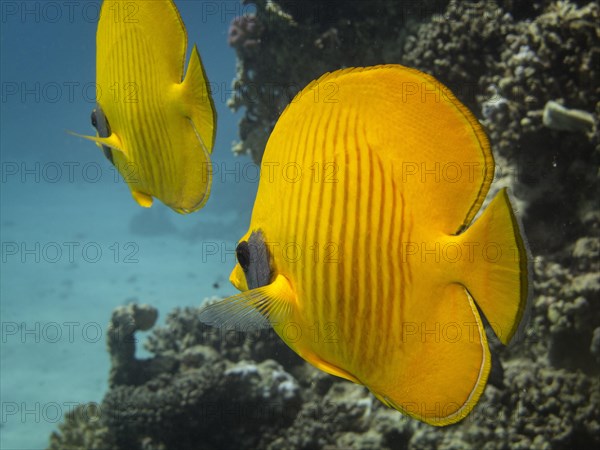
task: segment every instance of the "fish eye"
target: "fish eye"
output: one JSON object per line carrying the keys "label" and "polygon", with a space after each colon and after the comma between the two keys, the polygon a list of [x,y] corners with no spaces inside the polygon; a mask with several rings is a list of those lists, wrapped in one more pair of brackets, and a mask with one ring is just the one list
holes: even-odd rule
{"label": "fish eye", "polygon": [[243,241],[238,244],[236,249],[236,253],[237,259],[240,265],[245,272],[248,268],[250,263],[250,251],[249,246],[247,241]]}
{"label": "fish eye", "polygon": [[94,109],[91,114],[91,122],[95,129],[96,127],[97,129],[97,121],[96,110]]}

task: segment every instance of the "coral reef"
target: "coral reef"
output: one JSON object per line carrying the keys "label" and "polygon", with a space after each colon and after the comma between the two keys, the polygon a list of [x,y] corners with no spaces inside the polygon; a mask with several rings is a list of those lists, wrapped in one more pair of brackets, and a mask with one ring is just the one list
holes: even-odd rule
{"label": "coral reef", "polygon": [[[114,311],[108,343],[111,360],[110,388],[92,419],[81,408],[69,414],[51,438],[50,449],[226,449],[230,448],[301,449],[326,448],[387,449],[481,448],[487,450],[596,448],[600,443],[600,216],[598,205],[600,144],[597,119],[600,112],[600,8],[596,2],[498,0],[477,2],[400,2],[381,0],[369,2],[316,1],[256,0],[256,13],[233,21],[228,39],[238,54],[238,71],[230,104],[233,109],[246,108],[235,152],[249,154],[258,163],[273,125],[293,95],[307,83],[324,72],[346,66],[397,63],[413,66],[435,75],[475,112],[488,132],[497,161],[496,184],[511,187],[533,253],[533,292],[529,324],[507,348],[492,342],[492,349],[504,366],[504,383],[489,384],[477,408],[463,421],[453,427],[433,428],[384,407],[364,388],[328,375],[303,362],[271,330],[253,334],[219,331],[198,322],[199,308],[178,309],[170,313],[164,326],[153,328],[145,344],[152,357],[142,360],[135,358],[134,331],[151,327],[157,317],[150,306],[128,306]],[[544,124],[544,110],[550,101],[569,110],[582,110],[587,126],[571,131]]]}
{"label": "coral reef", "polygon": [[512,448],[554,449],[591,448],[600,444],[600,360],[598,353],[598,336],[600,332],[600,277],[598,273],[598,240],[582,238],[574,248],[571,268],[538,257],[535,266],[534,300],[530,326],[509,348],[494,347],[505,365],[504,387],[488,386],[480,403],[468,418],[456,426],[440,429],[420,423],[384,406],[370,395],[366,388],[330,376],[305,363],[270,330],[249,334],[213,329],[198,320],[200,308],[175,309],[167,318],[165,326],[154,329],[144,345],[153,357],[143,360],[135,359],[134,331],[155,322],[155,312],[151,307],[131,305],[118,308],[113,314],[108,342],[112,360],[111,387],[101,404],[75,410],[51,437],[50,449],[223,449],[233,448],[298,449],[328,448],[387,449],[482,448],[488,450]]}
{"label": "coral reef", "polygon": [[231,47],[235,48],[240,52],[248,53],[260,46],[261,42],[260,37],[263,31],[263,27],[260,21],[258,21],[255,15],[245,15],[233,19],[230,26],[228,34],[228,43]]}
{"label": "coral reef", "polygon": [[[596,2],[528,2],[514,1],[492,2],[388,2],[352,2],[345,7],[324,9],[316,2],[257,1],[252,23],[260,23],[260,44],[249,51],[237,46],[238,70],[229,104],[235,110],[245,107],[245,114],[240,123],[240,142],[234,146],[234,152],[248,154],[258,163],[261,159],[267,139],[277,119],[293,95],[310,81],[325,72],[348,66],[396,63],[412,66],[436,76],[479,116],[489,135],[497,158],[497,187],[510,186],[517,196],[534,252],[547,254],[558,250],[564,238],[572,243],[597,219],[592,212],[599,189],[597,175],[587,168],[598,164],[600,156],[599,127],[588,122],[600,114],[600,38],[595,25],[600,19],[600,8]],[[550,129],[543,124],[543,112],[547,102],[556,102],[570,109],[581,110],[591,128],[588,133],[575,133]]]}
{"label": "coral reef", "polygon": [[50,436],[49,450],[71,450],[94,449],[108,449],[114,447],[114,443],[107,427],[99,420],[101,416],[101,412],[98,404],[94,403],[83,404],[78,406],[66,414],[63,423],[59,424],[59,430]]}
{"label": "coral reef", "polygon": [[[336,0],[325,3],[313,0],[298,2],[293,0],[283,1],[258,0],[250,2],[256,6],[256,13],[238,18],[232,22],[229,35],[229,42],[235,49],[238,57],[237,75],[233,83],[234,92],[228,103],[234,111],[244,107],[245,113],[239,125],[240,140],[232,150],[237,154],[248,154],[259,164],[269,135],[280,114],[297,92],[312,80],[327,72],[343,67],[398,62],[397,56],[411,27],[415,27],[423,18],[443,9],[444,1],[398,2],[383,0],[345,2]],[[378,45],[367,44],[374,42]]]}
{"label": "coral reef", "polygon": [[158,310],[148,305],[131,304],[117,308],[113,312],[107,334],[107,341],[108,351],[111,357],[111,373],[109,379],[109,386],[134,383],[138,379],[148,373],[143,360],[136,360],[135,355],[135,345],[136,341],[134,335],[136,331],[147,331],[153,327],[158,316]]}
{"label": "coral reef", "polygon": [[[198,321],[200,308],[177,309],[170,314],[164,326],[153,330],[145,345],[153,358],[132,361],[113,370],[112,386],[94,415],[70,414],[51,439],[51,448],[168,449],[208,449],[253,448],[277,449],[348,448],[372,449],[473,448],[495,449],[516,448],[554,449],[589,448],[600,445],[600,361],[593,359],[593,342],[600,328],[599,306],[596,300],[600,288],[598,277],[583,273],[574,276],[561,265],[540,260],[536,265],[535,301],[530,330],[511,347],[499,350],[505,367],[505,388],[488,386],[480,403],[470,416],[456,426],[440,429],[420,423],[384,406],[370,395],[367,389],[328,375],[307,364],[291,351],[271,330],[249,335],[233,331],[225,332],[210,327]],[[133,376],[142,362],[150,375],[142,378]],[[112,362],[121,351],[109,345],[113,352]],[[123,309],[117,309],[114,317],[123,317]],[[541,293],[558,296],[552,299]],[[129,380],[125,384],[114,380]]]}
{"label": "coral reef", "polygon": [[591,2],[579,8],[572,2],[549,2],[539,15],[520,21],[493,2],[467,3],[451,2],[443,16],[436,16],[421,26],[416,34],[409,37],[399,61],[433,74],[450,87],[480,118],[489,136],[498,162],[496,186],[509,186],[522,201],[520,208],[534,254],[555,252],[568,241],[572,244],[597,219],[592,212],[597,206],[595,200],[599,190],[597,174],[588,168],[599,165],[600,143],[597,126],[587,133],[573,133],[548,129],[543,122],[543,112],[547,103],[553,101],[588,113],[600,113],[600,38],[595,25],[600,19],[600,8],[597,3]]}
{"label": "coral reef", "polygon": [[553,101],[546,102],[543,112],[543,124],[547,127],[551,129],[563,131],[575,131],[594,134],[595,122],[594,116],[590,113],[579,110],[565,108],[558,103]]}

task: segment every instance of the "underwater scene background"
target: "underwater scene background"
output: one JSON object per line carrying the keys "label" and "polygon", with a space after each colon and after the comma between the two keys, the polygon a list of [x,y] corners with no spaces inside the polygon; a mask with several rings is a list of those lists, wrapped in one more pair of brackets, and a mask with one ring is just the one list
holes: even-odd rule
{"label": "underwater scene background", "polygon": [[[132,200],[126,184],[94,144],[67,134],[68,130],[94,135],[89,116],[95,104],[95,38],[100,1],[1,1],[1,155],[0,214],[2,257],[0,277],[1,351],[1,398],[0,449],[228,449],[232,448],[349,449],[555,449],[594,448],[600,444],[600,207],[599,202],[600,8],[596,2],[498,0],[478,2],[418,1],[257,0],[253,1],[175,1],[188,31],[188,52],[196,42],[209,80],[218,116],[212,194],[205,208],[189,216],[180,216],[160,203],[143,210]],[[246,334],[216,330],[200,322],[198,315],[203,301],[236,293],[227,278],[235,263],[236,241],[246,232],[257,188],[261,155],[276,120],[295,94],[313,79],[339,68],[397,63],[428,72],[446,85],[480,120],[490,139],[497,166],[492,191],[508,186],[527,237],[533,261],[531,309],[527,326],[508,347],[489,341],[503,368],[502,383],[489,384],[474,411],[457,425],[441,428],[425,425],[379,403],[365,387],[325,374],[302,360],[271,331]]]}

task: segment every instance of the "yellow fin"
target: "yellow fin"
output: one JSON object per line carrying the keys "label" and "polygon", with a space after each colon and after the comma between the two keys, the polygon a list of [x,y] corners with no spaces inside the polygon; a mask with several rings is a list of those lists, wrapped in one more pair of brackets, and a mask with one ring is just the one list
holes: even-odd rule
{"label": "yellow fin", "polygon": [[133,197],[139,205],[145,208],[149,208],[152,206],[153,202],[152,196],[149,195],[133,189],[131,191]]}
{"label": "yellow fin", "polygon": [[301,356],[317,368],[325,372],[338,377],[343,378],[358,384],[363,384],[355,376],[351,374],[347,371],[328,362],[322,359],[314,353],[309,353],[305,351],[298,350]]}
{"label": "yellow fin", "polygon": [[84,135],[70,131],[68,133],[78,137],[86,139],[94,142],[100,146],[104,145],[109,147],[126,155],[127,155],[120,140],[117,135],[113,133],[107,137],[101,137]]}
{"label": "yellow fin", "polygon": [[190,118],[206,152],[211,155],[214,144],[216,132],[216,111],[210,91],[205,72],[196,46],[194,44],[185,78],[177,91],[182,97],[180,101],[184,111],[184,114]]}
{"label": "yellow fin", "polygon": [[491,366],[491,357],[483,324],[473,299],[462,285],[452,283],[421,294],[412,305],[406,305],[405,319],[396,323],[397,331],[395,338],[400,345],[388,346],[384,359],[385,363],[361,380],[383,403],[430,425],[443,426],[458,422],[467,416],[477,403],[485,388]]}
{"label": "yellow fin", "polygon": [[201,321],[215,327],[228,330],[249,331],[268,328],[274,323],[282,322],[289,318],[296,299],[295,294],[286,278],[279,274],[271,284],[232,296],[207,306],[201,311],[200,316]]}
{"label": "yellow fin", "polygon": [[516,217],[512,209],[506,189],[502,189],[478,219],[460,237],[473,248],[473,257],[464,267],[465,286],[485,315],[495,333],[503,344],[507,344],[511,339],[517,330],[526,310],[530,286],[527,248]]}

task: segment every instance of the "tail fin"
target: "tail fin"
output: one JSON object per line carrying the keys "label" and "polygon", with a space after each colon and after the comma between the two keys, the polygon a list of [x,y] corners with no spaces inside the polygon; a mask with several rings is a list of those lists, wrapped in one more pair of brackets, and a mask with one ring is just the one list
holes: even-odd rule
{"label": "tail fin", "polygon": [[464,268],[464,284],[488,320],[495,333],[504,345],[511,340],[524,316],[529,295],[529,272],[527,247],[517,219],[514,215],[506,189],[502,189],[479,218],[461,236],[464,245],[472,249],[471,258]]}
{"label": "tail fin", "polygon": [[182,95],[184,96],[183,103],[185,104],[186,114],[191,120],[195,128],[197,133],[201,139],[207,153],[211,155],[214,144],[216,131],[216,111],[210,90],[210,87],[196,46],[194,45],[185,77],[182,83]]}

